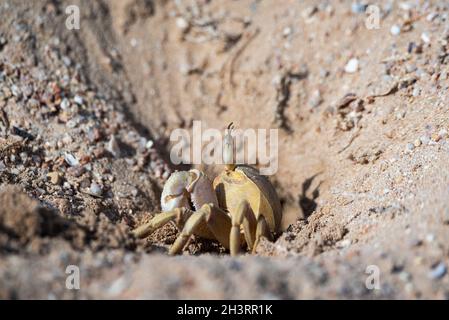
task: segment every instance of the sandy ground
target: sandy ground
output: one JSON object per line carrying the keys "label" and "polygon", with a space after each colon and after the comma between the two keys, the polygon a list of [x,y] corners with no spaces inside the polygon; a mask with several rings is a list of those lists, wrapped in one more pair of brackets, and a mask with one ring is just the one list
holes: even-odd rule
{"label": "sandy ground", "polygon": [[[449,4],[445,1],[372,1],[380,11],[379,28],[368,29],[365,1],[153,1],[149,0],[101,1],[30,1],[9,0],[0,2],[0,298],[80,299],[85,298],[261,298],[269,299],[342,298],[449,299],[449,105]],[[262,241],[254,254],[231,258],[219,244],[196,237],[179,257],[167,257],[167,250],[179,231],[169,224],[145,240],[135,240],[129,232],[160,210],[159,197],[165,181],[176,168],[170,162],[170,133],[177,128],[191,129],[193,120],[201,120],[204,128],[224,129],[231,120],[240,128],[275,128],[279,130],[279,170],[270,178],[280,196],[283,209],[282,231],[274,242]],[[70,3],[80,7],[80,30],[67,30],[65,9]],[[66,289],[67,265],[80,267],[80,290]],[[199,166],[213,177],[221,168]],[[380,285],[371,288],[373,274]]]}

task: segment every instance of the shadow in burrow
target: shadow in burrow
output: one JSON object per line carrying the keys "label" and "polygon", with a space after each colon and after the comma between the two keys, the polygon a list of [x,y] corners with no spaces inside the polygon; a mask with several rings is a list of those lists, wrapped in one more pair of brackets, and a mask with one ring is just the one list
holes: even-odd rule
{"label": "shadow in burrow", "polygon": [[320,191],[319,189],[323,181],[320,181],[316,187],[310,192],[311,187],[313,182],[317,176],[321,174],[321,172],[318,172],[304,181],[302,185],[302,191],[299,195],[298,203],[302,211],[303,219],[307,219],[317,208],[317,204],[316,200],[320,195]]}

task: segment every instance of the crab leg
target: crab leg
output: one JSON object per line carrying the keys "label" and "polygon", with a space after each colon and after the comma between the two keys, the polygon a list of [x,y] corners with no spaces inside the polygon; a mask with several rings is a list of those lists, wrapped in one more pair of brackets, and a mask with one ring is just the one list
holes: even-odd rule
{"label": "crab leg", "polygon": [[254,244],[254,235],[256,228],[256,221],[253,213],[248,202],[244,200],[239,205],[236,213],[232,215],[232,228],[230,234],[230,247],[231,255],[233,256],[237,255],[240,249],[241,240],[240,233],[240,226],[243,225],[244,233],[245,238],[249,249],[252,249]]}
{"label": "crab leg", "polygon": [[231,222],[229,217],[226,213],[216,206],[212,204],[204,204],[200,209],[192,214],[186,222],[180,234],[170,249],[168,254],[173,255],[181,252],[192,234],[199,233],[197,229],[203,224],[200,222],[206,222],[207,226],[216,238],[225,248],[229,248],[229,233],[231,229]]}
{"label": "crab leg", "polygon": [[157,214],[147,223],[137,228],[132,231],[135,237],[139,238],[143,238],[148,236],[154,232],[157,229],[161,227],[171,221],[176,221],[177,226],[181,226],[193,213],[193,211],[187,208],[183,207],[181,208],[177,208],[170,211],[164,212]]}
{"label": "crab leg", "polygon": [[194,234],[195,230],[201,223],[205,218],[206,212],[202,210],[193,213],[184,226],[180,234],[169,250],[169,254],[172,255],[178,254],[184,247],[192,234]]}
{"label": "crab leg", "polygon": [[272,240],[272,236],[267,223],[264,216],[260,215],[257,221],[257,225],[255,237],[255,243],[252,252],[254,254],[260,239],[262,236],[268,238],[266,239]]}

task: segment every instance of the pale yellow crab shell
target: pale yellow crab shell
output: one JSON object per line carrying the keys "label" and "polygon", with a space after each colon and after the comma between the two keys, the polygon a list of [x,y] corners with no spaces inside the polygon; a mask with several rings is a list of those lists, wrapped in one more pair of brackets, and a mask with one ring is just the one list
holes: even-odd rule
{"label": "pale yellow crab shell", "polygon": [[282,211],[280,201],[273,186],[267,178],[259,174],[258,170],[250,166],[244,165],[239,165],[233,170],[223,171],[220,175],[215,178],[213,185],[218,198],[219,206],[231,213],[236,212],[238,206],[244,198],[248,201],[252,210],[257,218],[260,214],[264,216],[272,232],[278,232],[281,223]]}

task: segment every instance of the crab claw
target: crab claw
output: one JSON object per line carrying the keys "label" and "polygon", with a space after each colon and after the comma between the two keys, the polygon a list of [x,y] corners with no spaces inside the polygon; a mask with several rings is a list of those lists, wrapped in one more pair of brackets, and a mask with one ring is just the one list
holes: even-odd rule
{"label": "crab claw", "polygon": [[161,207],[164,212],[183,207],[195,210],[198,210],[203,205],[207,203],[211,203],[218,206],[217,198],[212,186],[212,183],[204,173],[196,169],[193,169],[188,171],[179,171],[172,173],[164,186],[161,197]]}

